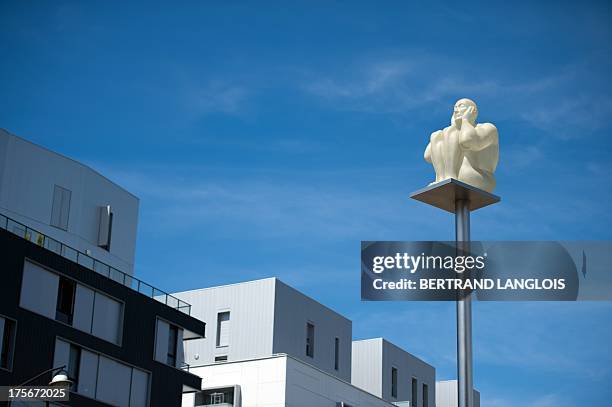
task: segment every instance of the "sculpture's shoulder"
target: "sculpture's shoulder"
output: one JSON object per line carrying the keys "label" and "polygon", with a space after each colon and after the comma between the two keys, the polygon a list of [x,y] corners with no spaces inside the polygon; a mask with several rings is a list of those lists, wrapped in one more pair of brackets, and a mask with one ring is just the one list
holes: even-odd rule
{"label": "sculpture's shoulder", "polygon": [[489,135],[493,135],[497,136],[498,135],[498,131],[495,125],[491,123],[478,123],[475,128],[479,133],[483,133]]}
{"label": "sculpture's shoulder", "polygon": [[444,130],[437,130],[432,133],[430,137],[430,142],[432,142],[438,139],[443,136]]}

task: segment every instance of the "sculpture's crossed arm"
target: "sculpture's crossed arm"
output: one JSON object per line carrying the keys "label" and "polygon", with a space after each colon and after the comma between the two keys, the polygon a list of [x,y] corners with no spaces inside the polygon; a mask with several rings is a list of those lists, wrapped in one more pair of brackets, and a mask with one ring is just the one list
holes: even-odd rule
{"label": "sculpture's crossed arm", "polygon": [[443,131],[439,130],[434,132],[433,132],[430,137],[430,141],[427,146],[424,153],[424,158],[426,162],[431,163],[432,163],[432,159],[431,144],[432,140],[440,133]]}
{"label": "sculpture's crossed arm", "polygon": [[463,149],[474,151],[479,151],[491,145],[498,143],[498,130],[492,123],[485,123],[474,126],[466,120],[461,126],[459,141],[460,145]]}

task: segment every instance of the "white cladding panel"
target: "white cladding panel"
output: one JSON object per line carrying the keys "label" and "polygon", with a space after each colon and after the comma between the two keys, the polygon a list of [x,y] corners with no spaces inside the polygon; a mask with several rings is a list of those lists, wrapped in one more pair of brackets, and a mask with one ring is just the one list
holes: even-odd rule
{"label": "white cladding panel", "polygon": [[382,337],[370,340],[358,341],[352,341],[352,366],[351,383],[379,397],[382,397]]}
{"label": "white cladding panel", "polygon": [[[137,198],[90,168],[73,160],[50,151],[0,129],[0,212],[37,230],[82,252],[91,250],[92,256],[128,274],[132,274],[134,260],[139,203]],[[110,252],[98,247],[100,216],[100,206],[111,205],[113,212],[113,224]],[[69,191],[70,199],[70,212],[61,216],[60,212],[52,212],[56,185]],[[67,231],[51,226],[53,214],[57,220],[68,219]]]}
{"label": "white cladding panel", "polygon": [[[210,366],[190,369],[190,372],[203,378],[203,388],[229,387],[238,384],[240,388],[242,407],[286,407],[285,397],[286,357],[277,357],[251,361],[231,363],[222,363]],[[183,399],[183,406],[193,407],[193,399]]]}
{"label": "white cladding panel", "polygon": [[[266,357],[276,353],[286,353],[350,382],[351,368],[351,353],[352,325],[351,321],[325,306],[274,278],[270,278],[229,285],[176,293],[174,295],[192,305],[191,315],[208,323],[209,331],[206,339],[189,340],[185,343],[186,363],[196,366],[214,363],[215,357],[227,355],[229,361]],[[306,327],[309,322],[315,325],[315,346],[313,358],[306,356]],[[230,311],[229,326],[217,323],[219,313]],[[339,369],[335,370],[335,337],[339,338]],[[221,341],[217,347],[217,335]]]}
{"label": "white cladding panel", "polygon": [[26,260],[24,266],[20,298],[20,306],[24,308],[55,320],[56,313],[59,279],[58,275],[50,272],[43,268]]}
{"label": "white cladding panel", "polygon": [[[228,361],[270,356],[272,352],[274,317],[274,285],[275,279],[264,279],[238,284],[181,292],[174,295],[192,305],[191,316],[207,322],[207,337],[203,339],[193,339],[185,342],[185,362],[193,367],[213,363],[216,356],[228,356]],[[217,331],[217,314],[225,311],[230,311],[230,331],[227,340],[229,345],[217,347],[216,343]]]}
{"label": "white cladding panel", "polygon": [[[354,386],[349,383],[301,361],[284,355],[274,357],[238,362],[222,363],[193,369],[190,371],[203,378],[204,388],[211,388],[230,387],[239,384],[242,407],[287,407],[337,407],[337,402],[344,402],[354,407],[393,407],[393,405]],[[183,399],[182,407],[194,407],[194,395],[185,395]]]}
{"label": "white cladding panel", "polygon": [[322,407],[336,407],[338,402],[343,402],[351,406],[358,407],[391,407],[391,404],[366,392],[347,382],[325,373],[313,367],[293,358],[287,358],[286,401],[286,406],[303,407],[309,407],[313,406]]}
{"label": "white cladding panel", "polygon": [[[458,407],[458,382],[455,380],[448,380],[446,381],[440,381],[436,382],[435,388],[436,398],[436,407]],[[474,390],[474,407],[480,407],[480,393],[476,390]]]}
{"label": "white cladding panel", "polygon": [[[351,378],[351,362],[352,322],[336,312],[278,280],[276,280],[274,323],[274,342],[273,353],[285,353],[350,382]],[[309,323],[314,325],[314,354],[312,358],[306,355],[307,327]],[[339,369],[335,370],[335,337],[339,338]]]}
{"label": "white cladding panel", "polygon": [[[375,338],[362,341],[356,341],[353,347],[353,358],[356,362],[353,368],[353,384],[372,392],[390,402],[410,401],[412,396],[412,377],[417,379],[417,407],[423,407],[423,383],[428,386],[428,407],[436,407],[435,384],[435,371],[434,367],[393,344],[381,338]],[[392,368],[397,369],[397,397],[392,397]],[[371,386],[369,382],[375,382],[377,386]]]}

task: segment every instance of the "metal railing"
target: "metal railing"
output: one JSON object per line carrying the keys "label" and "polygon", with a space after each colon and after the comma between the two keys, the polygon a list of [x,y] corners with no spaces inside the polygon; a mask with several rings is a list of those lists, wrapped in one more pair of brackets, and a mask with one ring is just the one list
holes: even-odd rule
{"label": "metal railing", "polygon": [[56,253],[67,259],[77,263],[95,272],[96,272],[157,301],[180,311],[190,316],[191,305],[167,293],[152,286],[137,278],[127,274],[48,236],[17,221],[1,214],[0,215],[0,228],[4,229],[39,246]]}

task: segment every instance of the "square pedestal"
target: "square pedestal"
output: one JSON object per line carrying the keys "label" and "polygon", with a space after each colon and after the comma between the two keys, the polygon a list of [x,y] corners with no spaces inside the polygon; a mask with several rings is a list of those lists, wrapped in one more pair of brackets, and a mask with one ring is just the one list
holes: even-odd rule
{"label": "square pedestal", "polygon": [[469,210],[473,211],[501,201],[499,197],[480,189],[454,179],[448,179],[443,181],[436,183],[410,194],[410,198],[420,201],[455,214],[455,202],[458,200],[469,200]]}

